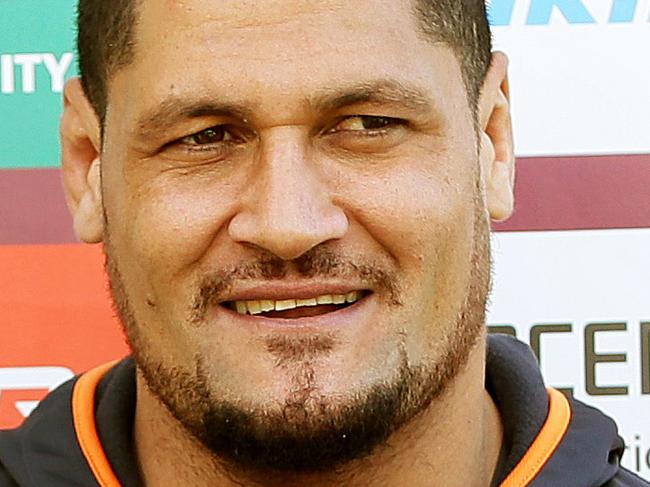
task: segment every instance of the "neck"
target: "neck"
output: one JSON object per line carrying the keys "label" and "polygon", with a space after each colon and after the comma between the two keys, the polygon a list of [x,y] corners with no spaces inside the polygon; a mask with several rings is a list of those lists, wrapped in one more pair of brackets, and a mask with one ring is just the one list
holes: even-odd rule
{"label": "neck", "polygon": [[145,485],[149,487],[168,486],[172,478],[174,485],[212,486],[229,487],[242,485],[264,487],[287,486],[326,487],[344,485],[351,487],[379,485],[402,485],[417,486],[444,485],[448,487],[475,486],[489,486],[502,443],[502,427],[497,409],[484,387],[485,343],[481,340],[470,355],[468,363],[442,395],[421,414],[394,434],[369,457],[352,462],[333,472],[313,474],[263,474],[241,471],[228,467],[186,432],[146,387],[139,373],[137,379],[138,395],[134,428],[136,451]]}

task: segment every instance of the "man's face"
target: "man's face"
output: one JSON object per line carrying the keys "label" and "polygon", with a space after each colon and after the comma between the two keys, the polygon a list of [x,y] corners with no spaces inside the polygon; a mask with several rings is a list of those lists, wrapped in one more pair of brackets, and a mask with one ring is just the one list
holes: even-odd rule
{"label": "man's face", "polygon": [[[297,455],[288,468],[315,468],[299,454],[320,438],[339,456],[313,461],[333,464],[363,453],[426,406],[460,368],[481,330],[488,277],[486,214],[479,190],[476,137],[457,58],[448,47],[431,43],[419,31],[408,1],[164,1],[144,0],[138,14],[135,61],[110,80],[102,162],[102,184],[108,266],[114,297],[147,385],[191,432],[212,448],[238,461],[255,462],[244,453],[253,442],[259,450],[278,446]],[[281,468],[282,458],[259,460],[260,465]],[[367,429],[374,438],[349,440],[346,433],[362,436]],[[239,453],[225,446],[240,437]]]}

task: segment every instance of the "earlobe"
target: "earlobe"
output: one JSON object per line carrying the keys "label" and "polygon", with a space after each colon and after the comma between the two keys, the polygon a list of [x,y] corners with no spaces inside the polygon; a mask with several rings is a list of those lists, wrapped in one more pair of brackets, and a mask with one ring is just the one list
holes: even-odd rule
{"label": "earlobe", "polygon": [[505,55],[499,52],[494,52],[491,65],[483,85],[479,106],[479,119],[481,134],[480,159],[485,186],[487,207],[491,218],[498,221],[508,219],[514,210],[514,193],[515,159],[507,73],[507,59]]}
{"label": "earlobe", "polygon": [[101,170],[99,130],[99,122],[94,110],[85,95],[79,79],[71,79],[66,85],[64,92],[64,109],[60,125],[60,136],[62,152],[62,169],[65,197],[73,219],[75,232],[82,241],[93,243],[101,241],[103,236],[103,210],[101,196]]}

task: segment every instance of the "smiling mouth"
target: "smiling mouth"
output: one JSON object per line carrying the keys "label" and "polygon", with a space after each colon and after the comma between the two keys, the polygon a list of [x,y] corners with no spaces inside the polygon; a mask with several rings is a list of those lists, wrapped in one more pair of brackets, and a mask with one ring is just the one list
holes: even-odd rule
{"label": "smiling mouth", "polygon": [[275,300],[268,299],[250,300],[224,301],[221,305],[239,314],[271,318],[293,319],[300,318],[318,316],[338,311],[351,306],[360,301],[370,293],[366,291],[353,291],[346,294],[327,294],[306,298]]}

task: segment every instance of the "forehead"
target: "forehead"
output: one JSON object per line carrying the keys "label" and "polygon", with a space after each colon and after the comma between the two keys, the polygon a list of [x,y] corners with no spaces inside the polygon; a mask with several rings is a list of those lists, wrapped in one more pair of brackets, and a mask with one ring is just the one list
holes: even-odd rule
{"label": "forehead", "polygon": [[332,38],[322,37],[323,33],[341,34],[346,29],[378,35],[395,34],[402,38],[409,31],[416,31],[411,0],[397,0],[389,2],[382,0],[163,0],[143,0],[140,4],[138,33],[140,42],[170,40],[177,37],[193,36],[197,42],[212,42],[217,39],[224,41],[238,39],[250,44],[256,40],[263,40],[271,49],[288,36],[298,45],[317,40],[325,47],[336,45]]}
{"label": "forehead", "polygon": [[[245,99],[263,109],[272,99],[274,109],[290,109],[282,104],[306,98],[312,92],[353,84],[388,79],[437,90],[440,95],[459,88],[461,78],[458,63],[448,47],[431,43],[419,29],[410,0],[299,0],[143,0],[138,10],[138,23],[135,32],[135,61],[116,76],[112,85],[122,85],[122,91],[128,93],[128,106],[143,106],[171,96],[218,96],[226,101]],[[109,101],[114,90],[109,85]]]}

